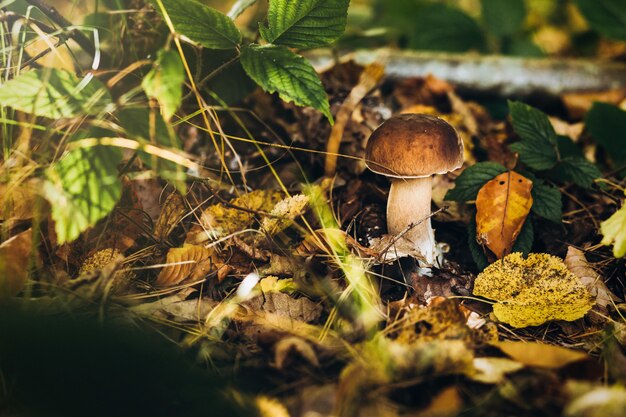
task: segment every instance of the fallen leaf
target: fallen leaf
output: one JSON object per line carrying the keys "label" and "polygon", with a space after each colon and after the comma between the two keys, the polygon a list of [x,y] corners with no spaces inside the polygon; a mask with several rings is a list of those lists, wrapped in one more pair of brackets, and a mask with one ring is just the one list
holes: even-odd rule
{"label": "fallen leaf", "polygon": [[564,262],[572,273],[577,276],[590,293],[595,299],[595,304],[591,310],[597,312],[589,317],[596,323],[605,322],[608,318],[608,307],[616,302],[622,300],[611,292],[600,275],[590,266],[585,257],[584,252],[570,245]]}
{"label": "fallen leaf", "polygon": [[616,258],[623,257],[626,253],[626,204],[625,204],[609,218],[601,223],[601,232],[604,236],[601,242],[604,245],[614,245],[613,249],[613,253]]}
{"label": "fallen leaf", "polygon": [[166,265],[159,274],[155,283],[158,286],[169,286],[176,285],[186,280],[195,280],[200,278],[209,273],[214,267],[216,262],[214,251],[202,246],[185,244],[182,248],[173,248],[168,251],[166,258]]}
{"label": "fallen leaf", "polygon": [[[217,204],[210,206],[202,212],[199,220],[199,224],[194,225],[188,233],[185,243],[194,244],[201,244],[205,242],[227,236],[250,227],[256,217],[261,217],[260,212],[267,212],[273,209],[278,202],[283,200],[283,196],[280,192],[269,190],[256,190],[229,201],[229,205]],[[255,212],[259,212],[257,216]]]}
{"label": "fallen leaf", "polygon": [[449,386],[440,391],[431,401],[429,405],[424,409],[414,414],[415,417],[448,417],[457,416],[463,407],[463,400],[458,387],[454,386]]}
{"label": "fallen leaf", "polygon": [[302,194],[299,194],[294,196],[288,197],[278,202],[274,207],[270,213],[271,216],[264,217],[261,223],[261,230],[270,236],[273,236],[290,226],[296,217],[304,213],[309,201],[309,197]]}
{"label": "fallen leaf", "polygon": [[16,295],[23,289],[28,276],[28,266],[32,251],[32,230],[30,228],[5,241],[0,246],[0,299]]}
{"label": "fallen leaf", "polygon": [[593,305],[592,297],[576,275],[570,272],[560,258],[542,253],[531,254],[525,260],[520,252],[505,256],[501,261],[496,261],[479,274],[474,283],[474,294],[497,301],[492,308],[497,319],[516,327],[536,326],[551,320],[561,320],[572,321],[583,317]]}
{"label": "fallen leaf", "polygon": [[480,189],[476,201],[476,220],[477,226],[476,230],[478,242],[492,251],[498,259],[510,253],[512,247],[530,211],[533,200],[531,195],[532,181],[513,171],[509,171],[501,174],[489,181]]}
{"label": "fallen leaf", "polygon": [[579,362],[591,358],[585,353],[557,346],[532,342],[502,341],[493,345],[504,353],[516,361],[525,365],[529,366],[553,369],[558,369],[575,362]]}
{"label": "fallen leaf", "polygon": [[156,221],[153,232],[155,237],[161,241],[166,240],[188,211],[182,196],[176,192],[172,192],[166,199],[160,211],[159,217]]}

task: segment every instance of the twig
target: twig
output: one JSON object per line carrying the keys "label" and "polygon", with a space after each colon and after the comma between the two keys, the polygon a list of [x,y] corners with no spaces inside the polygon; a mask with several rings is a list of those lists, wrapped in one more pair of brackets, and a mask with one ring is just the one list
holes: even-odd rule
{"label": "twig", "polygon": [[427,220],[438,214],[442,212],[446,212],[448,210],[448,206],[443,206],[425,217],[416,222],[411,223],[391,240],[389,244],[381,250],[375,261],[379,261],[382,256],[388,252],[391,247],[407,233],[415,227]]}
{"label": "twig", "polygon": [[[66,19],[53,7],[47,4],[42,0],[26,0],[27,3],[38,8],[53,22],[63,28],[71,27],[73,24]],[[92,41],[82,32],[76,29],[71,29],[67,35],[74,40],[82,49],[93,57],[96,53],[95,47]]]}
{"label": "twig", "polygon": [[[386,66],[386,75],[391,78],[423,77],[432,74],[439,78],[453,83],[461,90],[478,93],[486,93],[504,96],[528,96],[538,94],[558,96],[564,93],[626,89],[626,63],[578,59],[552,58],[526,58],[490,55],[440,53],[430,52],[401,51],[382,49],[380,50],[364,50],[344,55],[340,61],[354,60],[357,64],[364,65],[384,59]],[[331,51],[327,50],[314,50],[305,54],[319,72],[335,64]]]}

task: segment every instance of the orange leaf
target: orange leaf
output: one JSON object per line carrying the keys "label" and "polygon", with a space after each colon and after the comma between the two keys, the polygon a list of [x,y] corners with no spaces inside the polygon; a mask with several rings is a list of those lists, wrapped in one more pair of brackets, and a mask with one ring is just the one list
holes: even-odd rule
{"label": "orange leaf", "polygon": [[488,182],[480,189],[476,201],[477,212],[476,217],[477,226],[476,230],[478,242],[492,251],[499,259],[508,254],[521,230],[526,218],[530,211],[533,202],[531,194],[532,181],[513,171],[500,174]]}
{"label": "orange leaf", "polygon": [[178,284],[188,279],[193,280],[197,279],[209,273],[212,269],[215,263],[214,257],[215,255],[213,250],[202,246],[186,244],[181,248],[173,248],[168,251],[166,258],[166,265],[161,271],[156,281],[156,286],[169,286]]}

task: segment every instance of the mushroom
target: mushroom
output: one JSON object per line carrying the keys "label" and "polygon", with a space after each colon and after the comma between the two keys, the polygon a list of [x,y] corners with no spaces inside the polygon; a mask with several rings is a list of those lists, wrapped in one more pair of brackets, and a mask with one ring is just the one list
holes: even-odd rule
{"label": "mushroom", "polygon": [[423,114],[401,114],[387,120],[373,132],[368,141],[365,153],[365,161],[368,168],[376,173],[390,177],[391,183],[387,206],[387,216],[388,232],[396,236],[412,226],[403,237],[409,240],[417,253],[422,255],[427,264],[434,265],[439,256],[430,219],[431,210],[432,178],[433,174],[443,174],[461,167],[463,160],[463,143],[454,128],[444,120],[434,116]]}

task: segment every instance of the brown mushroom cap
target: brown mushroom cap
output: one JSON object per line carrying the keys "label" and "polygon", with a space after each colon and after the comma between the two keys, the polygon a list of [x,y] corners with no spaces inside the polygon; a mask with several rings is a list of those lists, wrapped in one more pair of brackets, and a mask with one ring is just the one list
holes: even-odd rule
{"label": "brown mushroom cap", "polygon": [[365,161],[369,169],[376,173],[392,177],[403,178],[416,178],[425,177],[435,174],[442,174],[459,168],[463,162],[463,143],[454,128],[444,120],[434,116],[423,114],[401,114],[387,120],[373,132],[369,139],[365,152]]}

